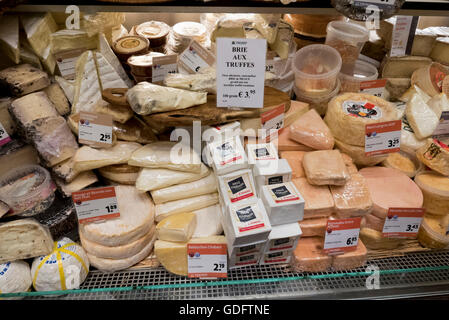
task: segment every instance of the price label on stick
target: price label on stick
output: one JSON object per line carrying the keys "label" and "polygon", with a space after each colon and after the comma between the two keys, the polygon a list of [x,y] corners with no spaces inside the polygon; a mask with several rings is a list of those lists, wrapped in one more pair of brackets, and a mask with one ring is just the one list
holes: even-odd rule
{"label": "price label on stick", "polygon": [[102,188],[98,188],[80,191],[72,193],[72,199],[75,205],[76,212],[78,217],[79,223],[88,223],[96,221],[116,218],[120,217],[120,211],[114,187],[104,187]]}
{"label": "price label on stick", "polygon": [[401,120],[391,121],[372,124],[366,125],[365,130],[365,154],[367,157],[380,155],[382,154],[399,152],[400,150],[401,124]]}
{"label": "price label on stick", "polygon": [[80,117],[78,125],[78,139],[80,144],[84,144],[99,147],[108,147],[112,146],[112,131],[113,121],[111,115],[98,114],[86,112],[80,112]]}
{"label": "price label on stick", "polygon": [[384,98],[385,87],[387,80],[388,79],[377,79],[379,80],[366,81],[362,81],[360,84],[360,92],[363,93],[369,94],[382,98]]}
{"label": "price label on stick", "polygon": [[360,216],[356,218],[342,219],[332,220],[328,220],[325,237],[324,244],[324,252],[328,254],[339,254],[354,250],[357,248],[359,236],[361,219]]}
{"label": "price label on stick", "polygon": [[384,225],[382,233],[384,237],[393,238],[416,238],[425,212],[425,208],[389,208],[389,210]]}
{"label": "price label on stick", "polygon": [[193,278],[200,278],[204,279],[213,278],[227,278],[227,248],[226,244],[214,244],[192,243],[187,245],[188,273],[188,277]]}
{"label": "price label on stick", "polygon": [[1,123],[0,124],[0,147],[11,141],[11,139],[10,137]]}
{"label": "price label on stick", "polygon": [[178,72],[177,57],[177,53],[172,55],[162,56],[157,57],[153,57],[152,62],[153,60],[152,71],[152,83],[158,84],[162,84],[167,74],[176,73]]}
{"label": "price label on stick", "polygon": [[193,40],[188,47],[179,57],[178,63],[181,68],[192,74],[199,72],[201,68],[205,68],[208,67],[213,66],[215,62],[215,58],[213,54],[209,51],[202,47],[199,43]]}

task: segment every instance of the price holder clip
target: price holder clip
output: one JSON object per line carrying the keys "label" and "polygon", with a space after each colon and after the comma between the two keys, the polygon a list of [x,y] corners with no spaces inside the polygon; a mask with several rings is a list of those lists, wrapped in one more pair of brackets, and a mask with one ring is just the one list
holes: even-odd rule
{"label": "price holder clip", "polygon": [[0,124],[0,147],[6,144],[12,140],[1,123]]}
{"label": "price holder clip", "polygon": [[365,127],[365,156],[370,157],[390,153],[395,153],[400,151],[401,126],[402,124],[401,120],[393,120],[395,121],[390,121],[372,124],[367,124]]}
{"label": "price holder clip", "polygon": [[91,113],[89,112],[80,112],[79,116],[80,116],[78,123],[78,140],[80,144],[91,145],[89,146],[104,148],[111,147],[112,145],[113,119],[111,115]]}
{"label": "price holder clip", "polygon": [[188,243],[187,246],[188,272],[188,277],[191,278],[211,279],[218,278],[227,278],[227,244]]}
{"label": "price holder clip", "polygon": [[178,64],[180,68],[185,70],[191,74],[194,74],[199,72],[201,68],[205,68],[213,66],[215,62],[215,56],[211,52],[207,50],[194,40],[192,40],[189,46],[183,52],[179,57]]}
{"label": "price holder clip", "polygon": [[120,211],[114,187],[103,187],[101,188],[89,189],[72,193],[72,199],[74,203],[79,222],[80,224],[89,223],[102,220],[112,219],[120,217]]}
{"label": "price holder clip", "polygon": [[173,74],[178,72],[178,65],[177,63],[178,57],[177,53],[172,55],[168,55],[164,56],[153,57],[152,62],[153,62],[152,69],[152,83],[158,84],[162,84],[167,74]]}
{"label": "price holder clip", "polygon": [[331,255],[342,254],[348,252],[356,250],[358,243],[360,230],[361,218],[356,216],[355,218],[328,220],[326,228],[326,231],[324,243],[324,253]]}
{"label": "price holder clip", "polygon": [[389,208],[387,216],[384,225],[382,233],[383,237],[390,238],[416,238],[425,212],[425,208]]}

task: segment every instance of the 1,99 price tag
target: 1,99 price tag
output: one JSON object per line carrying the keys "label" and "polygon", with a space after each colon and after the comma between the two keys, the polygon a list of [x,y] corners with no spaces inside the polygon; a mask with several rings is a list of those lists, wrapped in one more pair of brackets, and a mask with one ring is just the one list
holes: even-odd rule
{"label": "1,99 price tag", "polygon": [[366,125],[365,129],[365,154],[367,157],[380,155],[382,154],[399,152],[400,150],[401,124],[401,120],[391,121]]}
{"label": "1,99 price tag", "polygon": [[425,212],[425,208],[389,208],[382,232],[384,237],[393,238],[416,238]]}
{"label": "1,99 price tag", "polygon": [[78,139],[80,144],[84,144],[99,147],[108,147],[112,146],[112,130],[113,121],[111,115],[99,114],[92,113],[86,112],[80,112],[80,117],[78,125]]}
{"label": "1,99 price tag", "polygon": [[1,123],[0,124],[0,146],[2,146],[11,141],[11,139]]}
{"label": "1,99 price tag", "polygon": [[328,254],[338,254],[343,253],[354,250],[357,248],[359,236],[361,219],[360,217],[356,218],[342,219],[332,220],[328,220],[325,237],[324,246],[324,252]]}
{"label": "1,99 price tag", "polygon": [[115,187],[102,187],[104,188],[99,188],[81,191],[72,193],[72,199],[75,205],[76,212],[78,217],[79,223],[88,223],[96,221],[116,218],[120,217],[120,213],[115,191]]}
{"label": "1,99 price tag", "polygon": [[188,266],[188,277],[193,278],[200,278],[204,279],[211,278],[227,278],[227,248],[226,244],[187,244]]}

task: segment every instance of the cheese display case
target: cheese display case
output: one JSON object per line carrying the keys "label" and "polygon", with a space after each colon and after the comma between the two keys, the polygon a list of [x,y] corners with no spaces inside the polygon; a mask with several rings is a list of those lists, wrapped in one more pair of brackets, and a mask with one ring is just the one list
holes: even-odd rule
{"label": "cheese display case", "polygon": [[380,14],[373,26],[363,5],[347,1],[137,1],[39,1],[8,1],[0,12],[0,299],[64,299],[73,300],[118,299],[351,299],[423,297],[449,294],[449,5],[448,1],[400,1],[379,5]]}

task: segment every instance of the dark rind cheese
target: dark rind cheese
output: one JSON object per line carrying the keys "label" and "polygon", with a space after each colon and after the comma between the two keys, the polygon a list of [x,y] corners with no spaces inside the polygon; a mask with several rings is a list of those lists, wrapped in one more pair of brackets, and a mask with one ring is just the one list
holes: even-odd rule
{"label": "dark rind cheese", "polygon": [[50,80],[47,73],[28,64],[21,64],[23,65],[14,66],[0,71],[0,96],[11,96],[18,97],[40,90],[50,85]]}

